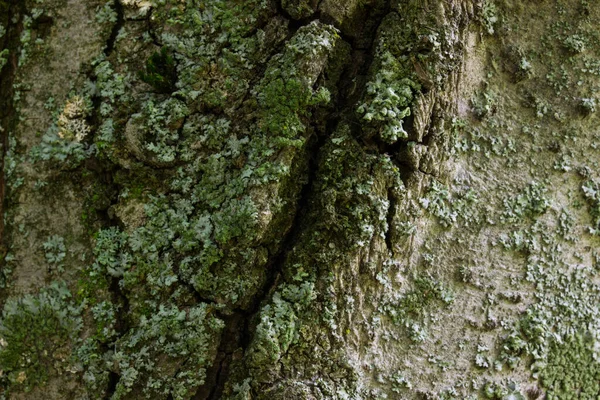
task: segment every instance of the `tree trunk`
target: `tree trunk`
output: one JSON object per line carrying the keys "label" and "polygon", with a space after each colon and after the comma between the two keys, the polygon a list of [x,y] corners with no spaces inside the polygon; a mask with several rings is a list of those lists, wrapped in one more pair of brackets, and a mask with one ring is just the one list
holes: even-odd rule
{"label": "tree trunk", "polygon": [[600,255],[600,180],[596,105],[600,82],[600,3],[585,0],[123,0],[0,0],[0,258],[0,399],[478,399],[595,399],[600,397]]}

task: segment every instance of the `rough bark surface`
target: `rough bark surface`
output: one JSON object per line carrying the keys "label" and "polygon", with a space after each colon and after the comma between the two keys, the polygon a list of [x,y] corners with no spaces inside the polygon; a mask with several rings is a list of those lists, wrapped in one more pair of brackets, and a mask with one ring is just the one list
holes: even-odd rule
{"label": "rough bark surface", "polygon": [[600,395],[600,258],[596,247],[600,233],[600,182],[596,107],[600,81],[600,4],[583,0],[71,0],[0,0],[0,399],[247,399],[597,399]]}

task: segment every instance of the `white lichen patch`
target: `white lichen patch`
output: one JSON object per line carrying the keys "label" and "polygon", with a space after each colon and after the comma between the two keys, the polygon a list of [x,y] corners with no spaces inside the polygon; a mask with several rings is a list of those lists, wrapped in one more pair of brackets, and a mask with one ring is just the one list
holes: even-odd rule
{"label": "white lichen patch", "polygon": [[88,108],[85,100],[80,96],[74,96],[67,101],[63,110],[58,119],[58,123],[59,130],[58,135],[63,139],[80,142],[90,133],[90,127],[85,118],[88,114]]}
{"label": "white lichen patch", "polygon": [[151,1],[145,0],[121,0],[121,4],[125,6],[133,7],[137,8],[140,12],[141,14],[145,14],[148,10],[149,11],[152,6],[153,5]]}

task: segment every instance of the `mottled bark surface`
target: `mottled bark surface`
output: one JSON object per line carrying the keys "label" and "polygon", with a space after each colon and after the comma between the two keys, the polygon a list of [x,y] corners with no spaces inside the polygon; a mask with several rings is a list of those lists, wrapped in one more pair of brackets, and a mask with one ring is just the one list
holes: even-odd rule
{"label": "mottled bark surface", "polygon": [[600,210],[597,98],[600,87],[600,5],[586,0],[51,0],[0,0],[0,205],[0,398],[11,399],[538,399],[596,399],[600,394],[599,242]]}

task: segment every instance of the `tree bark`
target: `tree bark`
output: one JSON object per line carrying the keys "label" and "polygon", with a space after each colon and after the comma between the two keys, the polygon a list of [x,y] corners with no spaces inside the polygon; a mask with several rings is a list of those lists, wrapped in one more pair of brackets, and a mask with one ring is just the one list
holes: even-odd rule
{"label": "tree bark", "polygon": [[0,0],[0,308],[0,398],[11,399],[477,399],[594,399],[600,396],[600,346],[599,281],[600,183],[596,104],[600,81],[600,39],[597,29],[600,5],[582,0],[269,0]]}

